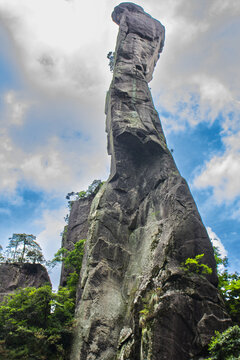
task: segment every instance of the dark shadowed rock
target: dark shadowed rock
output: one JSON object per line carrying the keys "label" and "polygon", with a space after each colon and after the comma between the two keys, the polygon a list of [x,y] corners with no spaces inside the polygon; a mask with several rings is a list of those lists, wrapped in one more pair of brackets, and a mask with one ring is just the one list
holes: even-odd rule
{"label": "dark shadowed rock", "polygon": [[4,296],[10,294],[16,290],[20,288],[33,287],[40,287],[48,283],[48,284],[52,285],[47,271],[45,267],[40,264],[22,263],[11,263],[7,264],[3,263],[0,266],[0,300],[2,300]]}
{"label": "dark shadowed rock", "polygon": [[[200,358],[215,330],[223,330],[231,323],[225,311],[217,290],[216,266],[212,247],[204,226],[186,182],[180,175],[166,143],[158,115],[154,107],[148,84],[152,77],[152,73],[164,43],[164,28],[161,23],[144,12],[142,8],[132,3],[123,3],[116,7],[112,15],[113,20],[120,26],[116,47],[113,78],[106,100],[106,126],[108,137],[108,152],[111,156],[111,173],[109,179],[102,187],[93,200],[89,217],[90,224],[89,228],[84,265],[82,269],[80,286],[81,298],[76,311],[76,328],[71,360],[160,360],[186,360]],[[203,262],[212,268],[212,275],[187,274],[180,266],[186,259],[204,253]]]}

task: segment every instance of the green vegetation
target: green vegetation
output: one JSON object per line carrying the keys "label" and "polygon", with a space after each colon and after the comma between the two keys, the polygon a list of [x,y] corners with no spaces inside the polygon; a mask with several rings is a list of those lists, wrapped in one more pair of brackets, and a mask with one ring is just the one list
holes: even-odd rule
{"label": "green vegetation", "polygon": [[[236,272],[232,274],[229,273],[227,268],[228,266],[228,258],[221,258],[218,249],[214,247],[215,258],[217,266],[219,283],[218,284],[218,288],[221,295],[224,301],[226,309],[230,316],[234,324],[240,324],[240,275]],[[212,274],[212,269],[205,264],[201,263],[201,260],[204,256],[204,254],[200,254],[193,258],[188,258],[182,265],[182,269],[187,272],[193,273],[204,274]]]}
{"label": "green vegetation", "polygon": [[42,264],[46,262],[42,253],[42,250],[40,246],[36,241],[36,236],[28,234],[23,233],[19,234],[14,233],[10,239],[9,237],[9,242],[6,248],[6,251],[4,255],[0,254],[0,261],[8,263],[40,263]]}
{"label": "green vegetation", "polygon": [[5,259],[2,253],[2,249],[3,251],[1,244],[0,246],[0,262],[3,262]]}
{"label": "green vegetation", "polygon": [[107,54],[107,58],[109,59],[109,65],[108,63],[111,72],[113,72],[114,68],[115,54],[115,53],[111,51]]}
{"label": "green vegetation", "polygon": [[81,269],[84,250],[84,244],[86,240],[85,239],[81,239],[75,244],[74,248],[71,252],[65,248],[63,248],[59,249],[54,258],[52,261],[53,266],[54,265],[60,262],[64,263],[66,269],[68,269],[71,271],[67,279],[67,288],[71,291],[71,295],[75,298],[76,293],[76,289],[79,279],[80,271]]}
{"label": "green vegetation", "polygon": [[60,289],[58,293],[54,294],[48,284],[37,289],[33,287],[19,290],[14,294],[7,297],[0,306],[0,358],[8,360],[15,359],[65,359],[69,344],[72,330],[72,320],[74,312],[74,301],[70,296],[70,291],[64,288]]}
{"label": "green vegetation", "polygon": [[63,360],[67,359],[71,343],[75,305],[76,288],[79,278],[82,262],[84,244],[85,240],[79,240],[72,251],[64,249],[60,249],[55,256],[53,263],[61,261],[72,271],[68,277],[66,287],[60,287],[57,293],[52,292],[51,287],[47,285],[37,288],[32,287],[18,290],[13,294],[6,297],[0,305],[0,358],[4,360],[26,359],[35,360]]}
{"label": "green vegetation", "polygon": [[230,316],[233,322],[234,326],[230,327],[222,333],[216,332],[216,335],[212,339],[209,345],[209,352],[211,357],[207,360],[239,360],[240,358],[240,288],[240,275],[236,272],[232,274],[228,272],[228,258],[221,258],[218,249],[214,247],[215,254],[215,258],[217,265],[219,282],[218,287],[224,301],[226,309]]}
{"label": "green vegetation", "polygon": [[209,345],[209,350],[211,357],[207,359],[210,360],[236,360],[240,359],[240,330],[239,326],[235,325],[236,326],[230,327],[225,331],[222,333],[216,332],[216,336],[212,339]]}
{"label": "green vegetation", "polygon": [[204,254],[200,254],[198,255],[197,255],[193,258],[187,258],[185,262],[183,263],[182,264],[182,269],[187,272],[191,273],[204,274],[210,274],[212,273],[212,269],[210,267],[203,263],[201,261],[204,256]]}
{"label": "green vegetation", "polygon": [[[211,357],[207,360],[235,360],[240,359],[240,329],[238,325],[240,324],[240,277],[238,273],[230,274],[227,269],[228,263],[228,258],[221,258],[218,249],[214,248],[216,264],[217,264],[218,276],[219,281],[218,286],[219,291],[224,301],[226,309],[230,316],[235,326],[229,328],[222,333],[216,332],[216,335],[212,339],[209,345],[209,353]],[[181,268],[185,271],[190,273],[205,274],[212,274],[212,269],[205,264],[204,265],[201,261],[205,254],[201,254],[193,258],[189,258],[183,263]]]}
{"label": "green vegetation", "polygon": [[[68,203],[69,208],[71,209],[73,202],[77,200],[87,198],[90,196],[96,195],[96,194],[99,190],[103,184],[103,183],[105,183],[100,180],[94,180],[89,186],[87,190],[83,190],[79,192],[71,192],[66,195],[66,199],[69,200]],[[66,222],[68,222],[69,216],[68,218],[68,214],[65,218]]]}
{"label": "green vegetation", "polygon": [[[221,259],[218,249],[215,248],[215,257],[218,269],[218,275],[219,282],[218,287],[224,301],[226,309],[230,316],[234,324],[239,325],[240,323],[240,275],[236,272],[232,274],[228,272],[228,259],[226,258]],[[222,267],[222,271],[218,268]]]}
{"label": "green vegetation", "polygon": [[156,288],[158,289],[154,289],[147,293],[146,298],[145,296],[142,300],[143,304],[143,309],[138,313],[140,314],[139,325],[143,328],[145,328],[147,323],[147,321],[151,320],[157,307],[159,303],[159,299],[161,292],[161,288]]}

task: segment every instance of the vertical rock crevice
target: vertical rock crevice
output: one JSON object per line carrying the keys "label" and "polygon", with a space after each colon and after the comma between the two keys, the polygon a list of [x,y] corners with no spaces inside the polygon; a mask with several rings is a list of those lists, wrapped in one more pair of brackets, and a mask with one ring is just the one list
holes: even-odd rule
{"label": "vertical rock crevice", "polygon": [[[186,182],[180,175],[171,154],[168,149],[158,115],[154,107],[148,83],[152,78],[153,71],[163,47],[165,30],[161,23],[145,13],[141,7],[131,3],[122,3],[113,10],[112,19],[120,26],[116,46],[113,79],[106,97],[106,129],[108,137],[108,152],[111,156],[111,172],[108,180],[101,188],[93,200],[89,216],[89,226],[84,259],[79,287],[80,299],[76,311],[76,325],[71,360],[144,360],[170,359],[187,360],[201,356],[215,330],[224,330],[230,322],[217,291],[216,266],[212,247],[205,228]],[[181,264],[188,258],[204,253],[204,263],[213,269],[212,274],[206,276],[187,273],[181,268]]]}

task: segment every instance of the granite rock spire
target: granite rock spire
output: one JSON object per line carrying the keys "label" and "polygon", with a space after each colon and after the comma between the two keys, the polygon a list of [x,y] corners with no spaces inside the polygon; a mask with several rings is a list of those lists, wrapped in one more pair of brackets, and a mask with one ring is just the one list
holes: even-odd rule
{"label": "granite rock spire", "polygon": [[[111,156],[111,173],[109,179],[101,188],[93,200],[89,216],[89,226],[86,249],[78,292],[80,300],[77,305],[75,334],[71,356],[71,360],[160,360],[180,360],[199,359],[215,330],[224,330],[230,323],[217,290],[216,266],[212,247],[205,228],[186,182],[181,176],[168,149],[157,112],[154,107],[148,84],[164,44],[165,30],[161,23],[145,13],[141,7],[129,2],[120,4],[113,10],[112,20],[120,26],[115,52],[113,79],[106,98],[106,129],[108,137],[108,151]],[[203,263],[212,268],[212,273],[207,275],[185,272],[182,268],[182,264],[188,257],[192,258],[199,254],[204,254]]]}

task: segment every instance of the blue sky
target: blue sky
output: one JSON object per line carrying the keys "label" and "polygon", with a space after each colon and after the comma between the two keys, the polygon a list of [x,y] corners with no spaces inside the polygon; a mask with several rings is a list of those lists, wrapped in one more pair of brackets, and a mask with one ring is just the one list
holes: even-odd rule
{"label": "blue sky", "polygon": [[[0,179],[0,243],[4,248],[13,232],[34,234],[42,247],[46,258],[51,258],[60,246],[60,234],[64,226],[64,217],[68,211],[65,197],[68,192],[86,189],[94,179],[107,179],[109,171],[109,159],[106,148],[104,105],[105,95],[111,80],[111,74],[108,67],[107,53],[114,49],[118,28],[111,20],[111,12],[119,1],[107,0],[91,0],[83,3],[79,0],[0,0]],[[240,271],[240,247],[239,234],[240,222],[240,123],[239,119],[240,101],[239,71],[240,4],[238,0],[167,0],[163,2],[152,0],[141,0],[136,2],[166,27],[166,43],[150,84],[156,108],[159,112],[169,147],[174,150],[173,155],[180,172],[187,180],[210,236],[216,238],[223,253],[228,255],[231,269]],[[57,270],[52,275],[53,283],[57,284]]]}

